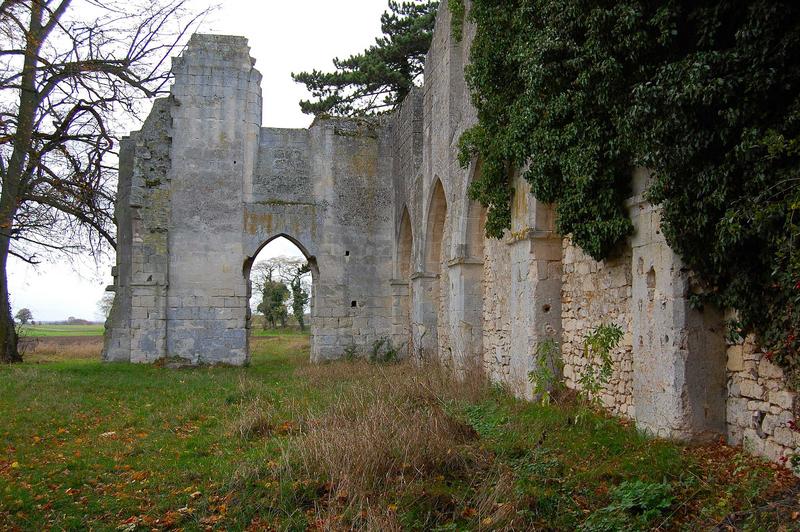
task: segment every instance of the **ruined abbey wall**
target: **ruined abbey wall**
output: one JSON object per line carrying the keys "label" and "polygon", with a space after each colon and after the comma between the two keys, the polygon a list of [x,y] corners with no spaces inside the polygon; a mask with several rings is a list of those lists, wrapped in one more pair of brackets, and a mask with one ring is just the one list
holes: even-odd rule
{"label": "ruined abbey wall", "polygon": [[[535,201],[521,177],[516,177],[511,230],[501,239],[483,239],[483,209],[467,198],[467,187],[481,167],[478,160],[464,170],[456,162],[459,135],[477,121],[462,75],[474,29],[467,24],[461,43],[451,37],[449,11],[439,12],[435,36],[426,67],[425,87],[408,99],[391,124],[395,151],[394,176],[395,227],[394,330],[399,340],[411,331],[411,355],[436,359],[457,368],[479,361],[493,381],[503,382],[521,396],[532,397],[529,375],[536,365],[536,348],[549,338],[557,342],[563,364],[563,382],[570,388],[577,389],[589,363],[585,355],[584,339],[600,324],[617,324],[625,335],[612,353],[613,373],[596,398],[606,409],[633,420],[642,429],[656,436],[693,440],[722,438],[776,461],[793,452],[800,440],[786,425],[796,414],[796,395],[787,389],[781,371],[764,359],[749,341],[744,346],[726,344],[723,316],[713,308],[693,309],[689,304],[691,274],[667,244],[660,230],[660,212],[643,198],[650,177],[643,168],[633,174],[633,192],[627,204],[636,233],[609,260],[595,261],[572,243],[569,235],[556,235],[552,207]],[[412,144],[420,153],[416,157],[406,152]],[[411,246],[402,238],[410,234]]]}
{"label": "ruined abbey wall", "polygon": [[633,420],[642,430],[664,437],[699,440],[723,437],[777,461],[800,443],[786,423],[795,417],[795,394],[787,390],[782,375],[751,344],[727,345],[722,315],[714,309],[691,309],[689,275],[660,232],[659,210],[644,199],[649,177],[643,168],[632,175],[633,191],[627,205],[636,232],[608,261],[593,261],[565,235],[556,234],[553,207],[536,201],[522,177],[515,176],[511,229],[500,240],[483,237],[485,210],[466,195],[470,183],[481,170],[479,160],[462,169],[456,158],[460,134],[477,122],[463,75],[475,29],[467,24],[460,42],[451,36],[449,11],[441,8],[426,65],[424,86],[413,91],[394,115],[372,120],[317,120],[308,130],[262,128],[260,79],[244,38],[196,35],[174,65],[175,81],[170,98],[158,101],[146,123],[123,143],[117,213],[120,247],[115,275],[116,302],[109,321],[104,356],[110,361],[244,364],[248,359],[248,270],[259,249],[276,236],[287,236],[303,250],[312,266],[312,359],[335,359],[353,350],[368,353],[375,342],[387,339],[406,356],[451,366],[456,374],[475,365],[522,397],[534,396],[529,374],[536,368],[538,347],[551,340],[558,346],[566,385],[577,390],[588,367],[584,339],[600,324],[617,324],[625,334],[612,355],[613,373],[596,398],[610,411]]}
{"label": "ruined abbey wall", "polygon": [[164,359],[177,363],[242,364],[248,360],[249,270],[258,251],[276,236],[286,236],[301,248],[311,262],[313,281],[313,358],[319,360],[338,357],[349,346],[367,347],[391,327],[391,289],[387,282],[392,265],[391,162],[386,130],[378,125],[340,120],[318,121],[308,130],[261,128],[261,79],[243,37],[194,35],[182,55],[173,61],[174,84],[169,97],[158,101],[142,129],[123,141],[117,211],[120,245],[115,276],[116,299],[109,322],[104,358],[146,363]]}

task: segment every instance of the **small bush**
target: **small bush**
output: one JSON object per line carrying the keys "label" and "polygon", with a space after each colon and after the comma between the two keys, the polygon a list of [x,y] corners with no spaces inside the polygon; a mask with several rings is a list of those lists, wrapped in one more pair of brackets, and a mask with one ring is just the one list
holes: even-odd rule
{"label": "small bush", "polygon": [[543,404],[549,404],[555,393],[564,388],[564,384],[561,378],[564,365],[560,355],[560,351],[558,343],[552,339],[547,339],[536,346],[535,357],[535,369],[528,374],[528,377],[533,386],[533,392],[534,396],[540,399]]}
{"label": "small bush", "polygon": [[596,400],[598,394],[609,381],[613,370],[613,364],[611,353],[618,345],[623,336],[623,330],[616,324],[601,324],[592,331],[586,338],[584,342],[584,353],[587,363],[581,376],[578,381],[585,395]]}
{"label": "small bush", "polygon": [[604,508],[593,513],[581,527],[583,531],[600,532],[613,532],[627,530],[643,530],[648,528],[652,521],[662,516],[664,512],[670,508],[674,499],[671,485],[667,483],[648,483],[636,480],[623,482],[612,492],[612,503]]}

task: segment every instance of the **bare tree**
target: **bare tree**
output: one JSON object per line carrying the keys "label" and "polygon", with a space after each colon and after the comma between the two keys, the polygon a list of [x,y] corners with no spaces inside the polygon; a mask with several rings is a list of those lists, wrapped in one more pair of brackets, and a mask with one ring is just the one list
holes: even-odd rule
{"label": "bare tree", "polygon": [[111,312],[113,306],[114,300],[114,292],[104,292],[102,297],[97,303],[97,316],[103,320],[107,320]]}
{"label": "bare tree", "polygon": [[170,77],[166,62],[205,12],[192,14],[186,8],[187,0],[0,0],[0,207],[0,362],[20,361],[9,302],[7,264],[9,255],[35,265],[50,252],[98,254],[115,245],[113,217],[117,133],[125,116],[135,115],[143,100],[162,94]]}

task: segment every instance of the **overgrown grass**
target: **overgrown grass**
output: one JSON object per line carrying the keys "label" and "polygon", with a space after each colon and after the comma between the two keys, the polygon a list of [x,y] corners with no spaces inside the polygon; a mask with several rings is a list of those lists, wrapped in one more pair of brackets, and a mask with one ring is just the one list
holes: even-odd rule
{"label": "overgrown grass", "polygon": [[796,486],[790,474],[720,444],[692,448],[643,437],[624,423],[566,399],[546,407],[518,401],[472,374],[459,384],[438,370],[401,364],[383,365],[355,361],[310,366],[306,337],[254,338],[251,367],[179,370],[75,360],[0,368],[0,449],[0,527],[139,530],[179,527],[189,530],[217,527],[221,529],[419,529],[616,530],[706,528],[729,523],[755,530],[791,525],[796,497],[782,498]]}
{"label": "overgrown grass", "polygon": [[309,330],[302,331],[297,327],[292,327],[269,329],[264,329],[254,326],[251,330],[251,337],[284,337],[288,336],[301,337],[309,337]]}
{"label": "overgrown grass", "polygon": [[26,325],[20,326],[21,335],[29,337],[62,337],[85,336],[102,336],[104,332],[104,324],[74,325],[38,325]]}

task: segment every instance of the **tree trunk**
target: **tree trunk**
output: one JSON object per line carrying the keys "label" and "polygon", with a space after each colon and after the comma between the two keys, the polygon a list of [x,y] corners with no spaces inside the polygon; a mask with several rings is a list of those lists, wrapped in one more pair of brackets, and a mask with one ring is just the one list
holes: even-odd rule
{"label": "tree trunk", "polygon": [[10,242],[8,237],[0,233],[0,363],[10,363],[21,362],[22,358],[18,350],[18,340],[14,322],[11,311],[6,267],[9,254],[8,254]]}
{"label": "tree trunk", "polygon": [[21,89],[17,119],[17,127],[14,137],[13,148],[0,194],[0,363],[14,363],[22,360],[18,350],[18,341],[11,311],[8,286],[7,265],[15,215],[20,202],[23,174],[33,134],[36,111],[40,99],[36,89],[36,75],[40,49],[44,38],[42,20],[44,5],[40,2],[32,2],[31,7],[31,16],[20,85]]}

